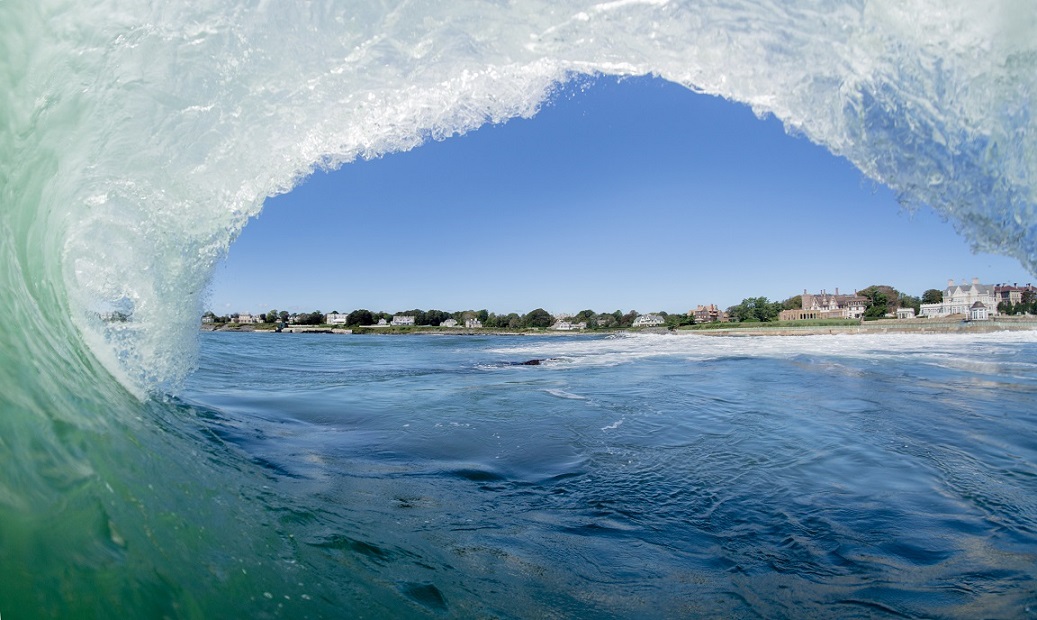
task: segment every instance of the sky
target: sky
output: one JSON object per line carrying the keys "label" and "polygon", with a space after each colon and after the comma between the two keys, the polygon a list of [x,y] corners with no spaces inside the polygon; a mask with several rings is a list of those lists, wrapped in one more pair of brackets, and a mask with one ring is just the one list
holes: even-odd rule
{"label": "sky", "polygon": [[801,137],[789,136],[775,118],[758,119],[747,106],[696,93],[656,78],[618,79],[608,78],[564,86],[533,118],[512,120],[414,149],[317,173],[289,193],[268,199],[260,216],[250,222],[215,274],[207,307],[218,314],[287,310],[292,312],[369,310],[395,312],[417,308],[525,313],[540,306],[555,314],[594,311],[685,312],[700,304],[735,305],[745,298],[764,296],[775,302],[808,291],[847,292],[882,283],[912,295],[974,277],[986,284],[1037,281],[1013,258],[971,252],[968,242],[929,208],[905,211],[890,190],[867,179],[849,163]]}

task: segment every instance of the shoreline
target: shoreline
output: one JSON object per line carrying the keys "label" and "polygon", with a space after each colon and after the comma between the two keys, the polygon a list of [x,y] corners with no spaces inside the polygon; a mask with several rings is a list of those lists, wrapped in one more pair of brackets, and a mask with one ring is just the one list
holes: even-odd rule
{"label": "shoreline", "polygon": [[756,335],[763,336],[851,335],[876,334],[967,334],[990,333],[1005,331],[1030,331],[1037,330],[1037,317],[1029,319],[976,321],[967,322],[959,320],[952,321],[924,319],[895,320],[866,322],[856,325],[824,326],[800,326],[788,325],[769,327],[718,328],[706,330],[682,330],[682,333],[693,333],[709,336],[743,337]]}
{"label": "shoreline", "polygon": [[[551,337],[574,336],[609,336],[624,333],[636,333],[682,335],[698,335],[716,337],[843,335],[883,334],[973,334],[1006,331],[1037,331],[1037,317],[982,321],[942,320],[923,319],[893,320],[865,322],[857,325],[812,325],[808,326],[755,324],[739,326],[691,329],[650,328],[627,330],[522,331],[508,331],[456,328],[431,328],[402,331],[383,331],[367,329],[357,332],[351,329],[313,326],[294,326],[284,328],[281,333],[315,333],[349,335],[434,336],[546,336]],[[202,332],[259,333],[279,333],[272,329],[257,329],[249,324],[232,328],[219,328],[201,327]]]}

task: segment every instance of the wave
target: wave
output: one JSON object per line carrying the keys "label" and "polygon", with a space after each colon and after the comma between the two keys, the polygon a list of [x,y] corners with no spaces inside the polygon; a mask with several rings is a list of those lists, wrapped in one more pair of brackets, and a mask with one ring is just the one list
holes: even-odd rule
{"label": "wave", "polygon": [[[59,558],[62,541],[96,537],[102,555],[119,558],[128,535],[111,530],[112,514],[164,503],[148,481],[189,479],[153,471],[134,479],[149,454],[173,469],[193,459],[195,438],[175,439],[196,432],[161,395],[175,392],[197,357],[197,322],[213,270],[266,198],[288,191],[313,171],[410,149],[508,119],[533,116],[561,85],[588,75],[654,76],[743,104],[849,160],[868,176],[896,190],[906,205],[927,204],[946,217],[979,249],[1009,254],[1037,273],[1035,83],[1037,79],[1037,5],[1025,0],[976,4],[960,0],[848,1],[843,3],[643,0],[492,3],[280,3],[271,1],[166,3],[120,0],[82,3],[0,1],[0,317],[0,468],[1,550],[9,567],[33,555],[37,543]],[[27,578],[7,567],[0,582],[25,585]],[[54,539],[47,526],[67,522],[70,534]],[[250,521],[251,510],[236,503],[240,520]],[[134,540],[147,540],[149,524],[135,531]],[[211,532],[201,538],[217,544],[221,536]]]}

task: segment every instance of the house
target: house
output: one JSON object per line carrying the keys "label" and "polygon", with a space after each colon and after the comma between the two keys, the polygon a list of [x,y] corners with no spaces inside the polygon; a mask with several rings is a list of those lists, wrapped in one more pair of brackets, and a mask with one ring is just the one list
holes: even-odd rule
{"label": "house", "polygon": [[586,328],[586,322],[573,323],[567,320],[559,320],[549,328],[556,331],[568,331],[581,330]]}
{"label": "house", "polygon": [[458,321],[452,318],[450,318],[440,323],[441,327],[453,328],[458,325]]}
{"label": "house", "polygon": [[833,294],[823,289],[817,294],[811,294],[805,288],[801,296],[802,304],[800,309],[785,310],[779,313],[779,320],[787,321],[817,319],[860,319],[866,311],[869,299],[854,292],[852,295],[840,294],[838,287]]}
{"label": "house", "polygon": [[990,317],[987,306],[978,300],[970,308],[969,319],[973,321],[979,321],[988,320]]}
{"label": "house", "polygon": [[1007,302],[1014,305],[1022,303],[1025,295],[1027,298],[1037,296],[1037,288],[1028,283],[1025,287],[1021,287],[1016,283],[1012,285],[1004,284],[999,284],[994,286],[995,297],[998,303]]}
{"label": "house", "polygon": [[391,325],[396,326],[415,326],[415,316],[411,315],[394,315],[391,322]]}
{"label": "house", "polygon": [[343,325],[347,323],[348,315],[343,313],[332,312],[327,314],[325,322],[328,324],[343,324]]}
{"label": "house", "polygon": [[636,317],[632,325],[634,327],[651,327],[664,325],[665,321],[660,315],[650,313]]}
{"label": "house", "polygon": [[477,318],[465,318],[465,328],[469,329],[473,329],[482,328],[482,322]]}
{"label": "house", "polygon": [[380,318],[376,324],[375,323],[374,327],[386,327],[389,325],[385,319],[384,318]]}
{"label": "house", "polygon": [[696,323],[721,322],[725,322],[729,319],[726,312],[720,309],[713,303],[708,306],[698,305],[696,309],[688,312],[688,316],[693,317]]}
{"label": "house", "polygon": [[915,318],[915,310],[911,307],[899,307],[896,312],[896,319],[911,319]]}
{"label": "house", "polygon": [[254,315],[243,313],[244,314],[239,314],[236,320],[237,324],[257,324],[262,322],[262,317],[258,315]]}
{"label": "house", "polygon": [[[202,324],[212,324],[215,322],[215,318],[212,314],[207,314],[202,316],[201,321]],[[104,318],[102,315],[102,319]]]}
{"label": "house", "polygon": [[971,317],[975,303],[980,302],[984,307],[987,317],[996,315],[998,301],[994,286],[980,284],[977,278],[973,278],[971,284],[962,283],[955,286],[953,279],[949,279],[947,286],[943,293],[943,299],[942,303],[922,304],[920,308],[921,316],[931,318],[953,315],[963,315],[967,317]]}

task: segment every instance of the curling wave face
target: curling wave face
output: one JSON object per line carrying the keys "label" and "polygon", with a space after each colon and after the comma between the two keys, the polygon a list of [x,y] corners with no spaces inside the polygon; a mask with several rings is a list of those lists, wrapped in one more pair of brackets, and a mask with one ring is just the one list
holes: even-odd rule
{"label": "curling wave face", "polygon": [[[583,76],[653,74],[699,91],[750,105],[758,115],[770,114],[899,192],[906,204],[931,204],[979,248],[1010,254],[1037,272],[1035,123],[1031,115],[1037,77],[1037,5],[1027,0],[975,3],[958,0],[891,0],[763,3],[744,0],[478,3],[216,1],[182,3],[106,0],[85,4],[59,0],[0,0],[0,318],[0,605],[0,613],[42,616],[244,616],[266,599],[286,614],[306,596],[367,602],[385,589],[359,580],[302,587],[300,549],[290,534],[306,504],[271,492],[252,464],[205,429],[210,412],[149,395],[175,393],[196,359],[198,315],[213,268],[266,198],[289,190],[312,171],[408,149],[506,119],[533,116],[558,85]],[[417,584],[418,598],[437,598]]]}
{"label": "curling wave face", "polygon": [[[1037,7],[1024,0],[981,5],[960,1],[794,3],[641,1],[482,3],[476,5],[354,2],[330,5],[270,2],[174,4],[111,0],[86,7],[46,0],[0,4],[3,105],[3,216],[0,226],[7,250],[4,290],[18,291],[18,278],[30,283],[28,312],[49,313],[53,323],[70,314],[96,356],[132,390],[172,390],[191,368],[196,340],[191,335],[213,267],[265,198],[288,190],[314,170],[410,148],[508,118],[533,115],[558,84],[581,74],[657,75],[687,87],[747,104],[855,163],[864,173],[898,191],[906,204],[927,203],[948,217],[978,248],[1014,255],[1032,271],[1037,267],[1033,99],[1037,57]],[[130,318],[124,322],[102,322],[96,317],[115,311]]]}

